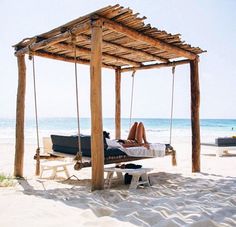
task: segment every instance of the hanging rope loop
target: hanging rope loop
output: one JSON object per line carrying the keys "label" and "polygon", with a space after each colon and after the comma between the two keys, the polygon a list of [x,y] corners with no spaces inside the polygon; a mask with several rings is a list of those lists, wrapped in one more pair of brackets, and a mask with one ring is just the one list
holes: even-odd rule
{"label": "hanging rope loop", "polygon": [[134,78],[136,71],[135,69],[134,71],[133,71],[131,76]]}
{"label": "hanging rope loop", "polygon": [[31,60],[32,60],[33,56],[33,52],[29,43],[27,47],[28,49],[28,59]]}
{"label": "hanging rope loop", "polygon": [[129,125],[129,129],[131,126],[132,117],[133,103],[134,89],[135,75],[136,71],[135,69],[132,73],[131,78],[132,76],[132,80],[131,95],[130,108],[130,112]]}
{"label": "hanging rope loop", "polygon": [[70,33],[71,41],[72,45],[75,46],[76,44],[76,36],[71,30],[67,31]]}
{"label": "hanging rope loop", "polygon": [[30,60],[32,60],[33,56],[32,52],[30,48],[30,47],[27,48],[29,49],[28,58]]}
{"label": "hanging rope loop", "polygon": [[173,115],[174,99],[174,91],[175,75],[175,64],[172,68],[172,92],[171,103],[171,107],[170,122],[170,133],[169,144],[173,143],[172,142],[172,129],[173,119]]}
{"label": "hanging rope loop", "polygon": [[172,74],[174,77],[175,71],[175,64],[172,68]]}
{"label": "hanging rope loop", "polygon": [[40,149],[39,144],[39,137],[38,116],[37,94],[36,83],[36,78],[35,63],[34,57],[31,52],[28,58],[32,60],[32,64],[33,78],[34,94],[34,101],[35,117],[36,128],[37,142],[37,148]]}
{"label": "hanging rope loop", "polygon": [[36,80],[36,76],[35,63],[34,56],[32,52],[29,47],[29,60],[32,60],[32,68],[33,80],[34,98],[34,103],[35,115],[36,133],[37,145],[35,157],[36,157],[36,170],[35,174],[38,175],[39,175],[40,171],[40,153],[39,136],[39,131],[38,114],[37,101],[37,97]]}
{"label": "hanging rope loop", "polygon": [[80,135],[80,124],[79,107],[79,100],[78,83],[78,78],[77,61],[76,44],[76,37],[72,32],[71,34],[71,38],[72,44],[74,48],[74,65],[75,83],[76,100],[77,118],[77,125],[78,143],[78,151],[74,159],[76,162],[74,166],[74,169],[77,170],[81,169],[83,167],[82,158],[81,140]]}

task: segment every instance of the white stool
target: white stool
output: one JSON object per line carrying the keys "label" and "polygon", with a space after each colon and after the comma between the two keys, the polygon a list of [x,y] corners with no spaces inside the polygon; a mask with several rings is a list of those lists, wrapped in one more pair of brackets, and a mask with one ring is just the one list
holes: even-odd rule
{"label": "white stool", "polygon": [[[105,168],[103,172],[107,172],[107,176],[105,182],[106,187],[109,188],[114,180],[122,181],[123,183],[123,177],[122,173],[127,173],[131,175],[132,175],[132,180],[129,189],[136,189],[139,185],[143,184],[142,185],[150,186],[147,173],[151,171],[153,169],[149,168],[130,169],[115,168],[113,167],[109,168]],[[115,172],[117,176],[117,178],[113,178],[114,174]],[[139,180],[141,176],[141,181],[139,181]]]}
{"label": "white stool", "polygon": [[41,169],[40,178],[42,178],[43,172],[48,170],[52,171],[51,178],[54,179],[57,175],[57,173],[62,172],[64,172],[67,178],[69,178],[69,173],[67,167],[68,165],[72,165],[73,163],[74,162],[69,162],[54,160],[56,161],[47,161],[41,164]]}
{"label": "white stool", "polygon": [[234,150],[236,150],[236,146],[218,146],[217,144],[211,143],[201,143],[202,146],[207,146],[209,148],[213,148],[216,152],[216,156],[218,157],[222,157],[224,155],[228,155],[229,153],[229,151]]}

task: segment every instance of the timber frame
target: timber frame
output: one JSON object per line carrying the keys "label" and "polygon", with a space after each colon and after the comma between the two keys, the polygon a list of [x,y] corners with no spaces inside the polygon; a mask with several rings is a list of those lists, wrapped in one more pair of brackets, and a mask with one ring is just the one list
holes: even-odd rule
{"label": "timber frame", "polygon": [[[42,34],[29,38],[24,39],[14,46],[15,50],[15,55],[18,60],[18,82],[16,124],[15,162],[14,171],[14,176],[23,177],[24,137],[25,90],[26,82],[26,69],[24,56],[27,54],[63,61],[90,65],[90,69],[91,87],[90,91],[91,109],[91,120],[92,174],[92,190],[96,190],[103,189],[104,175],[103,133],[101,87],[101,83],[102,67],[113,69],[115,70],[115,89],[116,93],[115,108],[115,125],[116,139],[120,138],[121,127],[120,90],[121,80],[123,72],[154,68],[169,67],[184,64],[190,64],[191,86],[191,111],[192,133],[192,171],[196,172],[200,171],[200,137],[199,114],[200,97],[198,67],[199,54],[206,52],[198,47],[193,47],[181,41],[180,34],[173,35],[144,23],[145,17],[139,17],[137,12],[135,15],[131,9],[122,7],[118,5],[106,7],[70,22],[64,25]],[[74,48],[76,48],[76,60],[74,57]]]}

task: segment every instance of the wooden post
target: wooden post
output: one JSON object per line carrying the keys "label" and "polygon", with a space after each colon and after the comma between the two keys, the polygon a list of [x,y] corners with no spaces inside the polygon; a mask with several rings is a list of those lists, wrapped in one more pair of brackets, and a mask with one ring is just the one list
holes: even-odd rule
{"label": "wooden post", "polygon": [[103,140],[102,105],[101,73],[102,57],[102,25],[99,20],[96,20],[91,23],[92,28],[91,47],[91,61],[90,66],[91,88],[90,93],[91,101],[90,99],[91,105],[91,144],[92,154],[91,152],[92,160],[92,190],[102,190],[104,187],[104,147]]}
{"label": "wooden post", "polygon": [[200,97],[199,81],[198,68],[198,59],[196,59],[190,61],[191,76],[191,114],[192,134],[192,172],[200,172],[200,130],[199,117]]}
{"label": "wooden post", "polygon": [[24,126],[25,106],[25,99],[26,79],[26,73],[25,56],[20,54],[17,58],[18,66],[18,82],[17,99],[16,120],[16,129],[15,134],[16,138],[15,143],[15,157],[14,172],[14,176],[19,177],[23,177],[23,172],[24,152]]}
{"label": "wooden post", "polygon": [[120,95],[121,79],[121,70],[119,67],[115,72],[115,137],[116,139],[120,139],[121,135],[121,99]]}

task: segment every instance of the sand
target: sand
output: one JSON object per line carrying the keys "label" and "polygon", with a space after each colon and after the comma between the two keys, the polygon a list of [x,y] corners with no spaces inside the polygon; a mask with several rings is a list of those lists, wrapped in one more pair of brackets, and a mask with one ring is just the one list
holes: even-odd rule
{"label": "sand", "polygon": [[[171,157],[158,158],[136,161],[144,167],[153,168],[153,171],[148,175],[152,186],[129,191],[127,185],[114,184],[111,189],[91,192],[90,188],[91,168],[86,168],[78,172],[74,171],[72,167],[68,169],[71,175],[76,175],[80,180],[73,177],[69,180],[65,180],[62,175],[53,180],[46,178],[41,179],[34,176],[35,164],[33,158],[34,148],[30,145],[26,145],[24,173],[27,179],[16,181],[15,186],[8,188],[0,188],[0,227],[15,227],[42,226],[47,227],[72,226],[114,226],[197,226],[201,227],[222,226],[236,226],[236,151],[230,151],[229,155],[222,157],[216,157],[214,149],[202,148],[201,161],[201,173],[191,173],[191,154],[190,143],[184,142],[174,144],[177,150],[177,167],[171,166]],[[14,159],[14,145],[1,143],[0,172],[12,174]]]}

